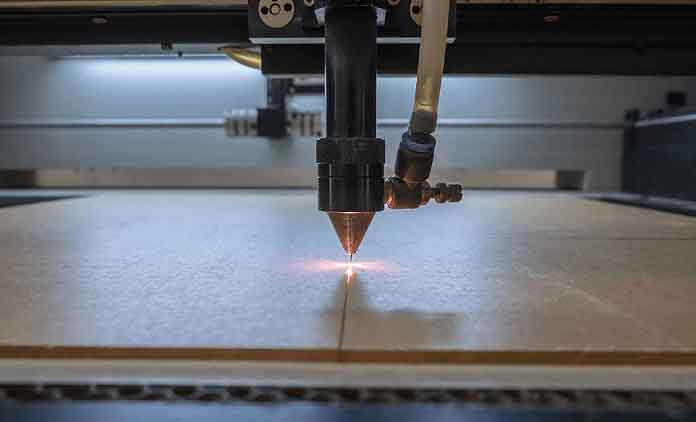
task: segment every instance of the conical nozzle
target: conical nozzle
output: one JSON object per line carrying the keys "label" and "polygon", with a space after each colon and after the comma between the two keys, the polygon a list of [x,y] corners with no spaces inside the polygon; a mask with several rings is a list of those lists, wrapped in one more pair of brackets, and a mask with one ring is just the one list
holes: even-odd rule
{"label": "conical nozzle", "polygon": [[364,237],[375,214],[374,212],[328,212],[329,218],[346,253],[351,255],[355,253],[360,245]]}

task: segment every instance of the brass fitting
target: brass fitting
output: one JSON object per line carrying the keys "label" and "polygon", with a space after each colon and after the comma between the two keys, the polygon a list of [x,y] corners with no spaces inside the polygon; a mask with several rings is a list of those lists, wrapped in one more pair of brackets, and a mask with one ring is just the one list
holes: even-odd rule
{"label": "brass fitting", "polygon": [[396,177],[392,177],[385,180],[384,197],[385,204],[391,209],[414,209],[427,204],[431,199],[437,203],[458,202],[462,200],[462,186],[457,184],[438,183],[433,187],[427,181],[411,183],[402,180]]}

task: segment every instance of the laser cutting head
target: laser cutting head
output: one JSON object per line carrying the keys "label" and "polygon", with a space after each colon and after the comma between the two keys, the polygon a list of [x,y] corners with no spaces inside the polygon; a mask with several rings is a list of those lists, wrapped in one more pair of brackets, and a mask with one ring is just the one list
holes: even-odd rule
{"label": "laser cutting head", "polygon": [[319,210],[327,212],[343,247],[348,255],[356,252],[375,214],[384,209],[384,141],[376,137],[376,109],[377,15],[372,1],[358,0],[332,0],[326,2],[324,21],[325,47],[326,137],[317,141],[318,185]]}
{"label": "laser cutting head", "polygon": [[343,247],[347,254],[355,253],[363,239],[376,212],[384,210],[384,141],[376,138],[341,138],[337,139],[322,139],[317,142],[318,182],[318,195],[319,209],[328,213],[330,220]]}
{"label": "laser cutting head", "polygon": [[437,119],[437,107],[446,43],[448,12],[451,8],[447,2],[434,1],[426,3],[427,17],[423,21],[422,39],[428,51],[420,53],[416,105],[413,119],[401,142],[396,163],[396,177],[384,181],[385,145],[383,140],[376,138],[376,95],[377,27],[376,2],[371,0],[325,0],[324,28],[325,46],[326,138],[317,141],[318,184],[319,210],[327,212],[343,248],[350,255],[356,252],[376,212],[382,211],[386,202],[391,209],[418,208],[433,199],[440,203],[461,200],[461,186],[438,184],[433,189],[427,181],[434,158],[435,138],[431,136]]}

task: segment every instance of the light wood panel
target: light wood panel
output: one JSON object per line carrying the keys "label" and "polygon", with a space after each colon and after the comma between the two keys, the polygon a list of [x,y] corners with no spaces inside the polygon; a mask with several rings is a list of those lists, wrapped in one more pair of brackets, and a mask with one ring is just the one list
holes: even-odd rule
{"label": "light wood panel", "polygon": [[[314,265],[322,257],[342,257],[324,216],[314,212],[312,193],[293,192],[187,193],[158,193],[110,194],[0,210],[0,268],[0,344],[18,346],[63,346],[68,356],[77,353],[69,347],[156,348],[275,350],[277,357],[298,356],[297,351],[311,350],[307,357],[314,359],[318,348],[335,355],[345,289],[334,269]],[[15,349],[35,355],[48,352],[31,349]],[[250,356],[233,352],[229,356]]]}
{"label": "light wood panel", "polygon": [[342,251],[325,215],[316,211],[314,191],[148,191],[92,193],[91,197],[0,209],[0,357],[132,359],[265,360],[380,362],[598,364],[696,364],[696,331],[692,322],[696,300],[696,219],[576,198],[565,194],[467,192],[461,204],[428,207],[413,211],[385,211],[376,217],[356,258],[356,278],[350,280],[344,328],[342,322],[346,294]]}
{"label": "light wood panel", "polygon": [[[420,353],[414,359],[429,360],[428,352],[435,353],[435,360],[526,361],[541,358],[534,353],[544,351],[546,359],[573,361],[592,360],[586,353],[696,351],[696,330],[692,319],[696,308],[696,219],[562,196],[509,194],[469,194],[459,209],[431,207],[409,221],[407,214],[385,214],[361,252],[361,260],[386,260],[384,272],[360,271],[351,286],[343,344],[346,349],[380,353],[345,353],[349,359],[383,360],[385,351]],[[623,357],[635,361],[651,358],[640,353]],[[398,239],[407,243],[390,245],[389,237],[394,238],[398,226]],[[472,356],[453,356],[452,351],[470,351]],[[478,352],[505,352],[485,358]],[[420,228],[412,224],[417,217],[425,224]]]}

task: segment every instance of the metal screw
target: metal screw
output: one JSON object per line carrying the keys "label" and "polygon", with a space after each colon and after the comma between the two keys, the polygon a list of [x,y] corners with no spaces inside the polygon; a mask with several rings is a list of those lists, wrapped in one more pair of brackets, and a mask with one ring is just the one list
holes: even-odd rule
{"label": "metal screw", "polygon": [[400,2],[400,0],[388,0],[388,4],[391,6],[398,6]]}
{"label": "metal screw", "polygon": [[306,7],[313,7],[315,3],[315,1],[313,0],[304,0],[304,3]]}
{"label": "metal screw", "polygon": [[417,25],[421,26],[422,16],[422,4],[423,0],[412,0],[409,7],[410,15],[412,19]]}

